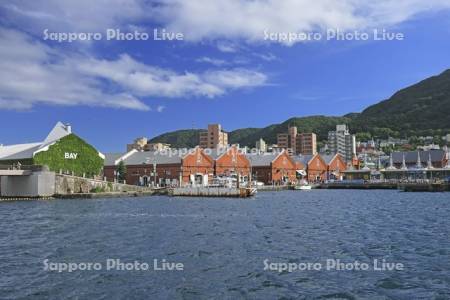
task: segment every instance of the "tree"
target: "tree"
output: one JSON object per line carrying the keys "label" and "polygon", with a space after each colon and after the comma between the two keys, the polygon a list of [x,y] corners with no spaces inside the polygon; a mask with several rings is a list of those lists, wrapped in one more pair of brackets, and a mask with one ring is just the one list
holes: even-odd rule
{"label": "tree", "polygon": [[127,178],[126,177],[127,172],[126,167],[123,161],[120,161],[117,167],[116,171],[117,177],[119,181],[123,181]]}

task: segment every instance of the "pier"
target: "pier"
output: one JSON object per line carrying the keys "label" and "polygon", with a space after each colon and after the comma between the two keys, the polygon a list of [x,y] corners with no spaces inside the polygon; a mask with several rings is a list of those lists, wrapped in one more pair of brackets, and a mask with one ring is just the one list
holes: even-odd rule
{"label": "pier", "polygon": [[316,188],[321,189],[397,189],[398,187],[398,183],[392,182],[331,182],[329,183],[323,183],[316,186]]}
{"label": "pier", "polygon": [[181,196],[204,197],[229,197],[244,198],[253,196],[256,192],[256,188],[240,188],[218,187],[179,187],[175,188],[172,188],[167,191],[170,196]]}
{"label": "pier", "polygon": [[408,192],[443,192],[450,191],[450,187],[449,183],[403,183],[398,185],[398,188],[403,191]]}

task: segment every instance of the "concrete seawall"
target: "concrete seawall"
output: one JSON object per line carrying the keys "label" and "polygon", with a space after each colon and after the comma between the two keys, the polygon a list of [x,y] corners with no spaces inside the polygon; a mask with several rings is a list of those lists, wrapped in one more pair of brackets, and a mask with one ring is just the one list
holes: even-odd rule
{"label": "concrete seawall", "polygon": [[100,192],[144,192],[152,190],[146,187],[142,187],[131,185],[109,182],[100,180],[74,176],[66,175],[56,174],[55,179],[55,186],[54,195],[64,195],[82,193],[92,193],[93,191]]}
{"label": "concrete seawall", "polygon": [[19,175],[7,175],[0,176],[0,198],[4,199],[28,198],[33,199],[55,197],[66,195],[78,195],[99,194],[103,193],[105,196],[109,193],[118,194],[122,193],[125,197],[129,193],[154,193],[153,189],[148,187],[144,187],[104,181],[90,178],[79,177],[61,174],[56,174],[47,170],[38,170],[29,174]]}
{"label": "concrete seawall", "polygon": [[352,182],[346,183],[339,182],[335,183],[324,183],[317,186],[317,188],[322,189],[397,189],[398,185],[397,183],[387,183],[383,182],[377,183],[378,182],[368,183],[350,183]]}

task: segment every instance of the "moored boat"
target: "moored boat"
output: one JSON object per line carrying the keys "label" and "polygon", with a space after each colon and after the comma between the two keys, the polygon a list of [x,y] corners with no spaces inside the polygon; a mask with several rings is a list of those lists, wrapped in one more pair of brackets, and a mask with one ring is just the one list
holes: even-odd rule
{"label": "moored boat", "polygon": [[312,186],[308,184],[303,184],[305,185],[298,185],[294,186],[294,189],[297,190],[311,190],[312,188]]}
{"label": "moored boat", "polygon": [[180,196],[203,197],[230,197],[243,198],[250,197],[255,195],[258,189],[251,187],[245,187],[241,188],[233,187],[213,186],[195,187],[189,186],[184,187],[178,187],[169,189],[169,196]]}

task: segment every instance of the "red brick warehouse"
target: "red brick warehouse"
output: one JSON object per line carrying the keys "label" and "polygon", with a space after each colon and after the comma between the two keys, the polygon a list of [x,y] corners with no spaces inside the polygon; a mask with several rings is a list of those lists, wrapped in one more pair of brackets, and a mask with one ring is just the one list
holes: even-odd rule
{"label": "red brick warehouse", "polygon": [[146,185],[155,182],[160,185],[178,185],[181,179],[181,183],[190,183],[195,182],[203,184],[208,182],[214,174],[214,162],[212,158],[204,153],[202,149],[198,147],[190,150],[178,150],[156,151],[139,152],[134,150],[124,155],[107,155],[105,162],[104,173],[108,180],[112,181],[115,179],[117,167],[120,161],[123,161],[127,169],[126,176],[126,182],[135,185]]}
{"label": "red brick warehouse", "polygon": [[224,176],[239,175],[243,177],[248,177],[251,170],[251,166],[250,161],[247,157],[237,146],[234,145],[228,148],[221,148],[212,150],[208,149],[204,151],[209,154],[214,160],[214,176]]}
{"label": "red brick warehouse", "polygon": [[285,149],[281,153],[272,153],[250,154],[247,155],[252,165],[252,179],[263,182],[265,184],[279,184],[296,183],[297,179],[297,164],[289,155]]}

